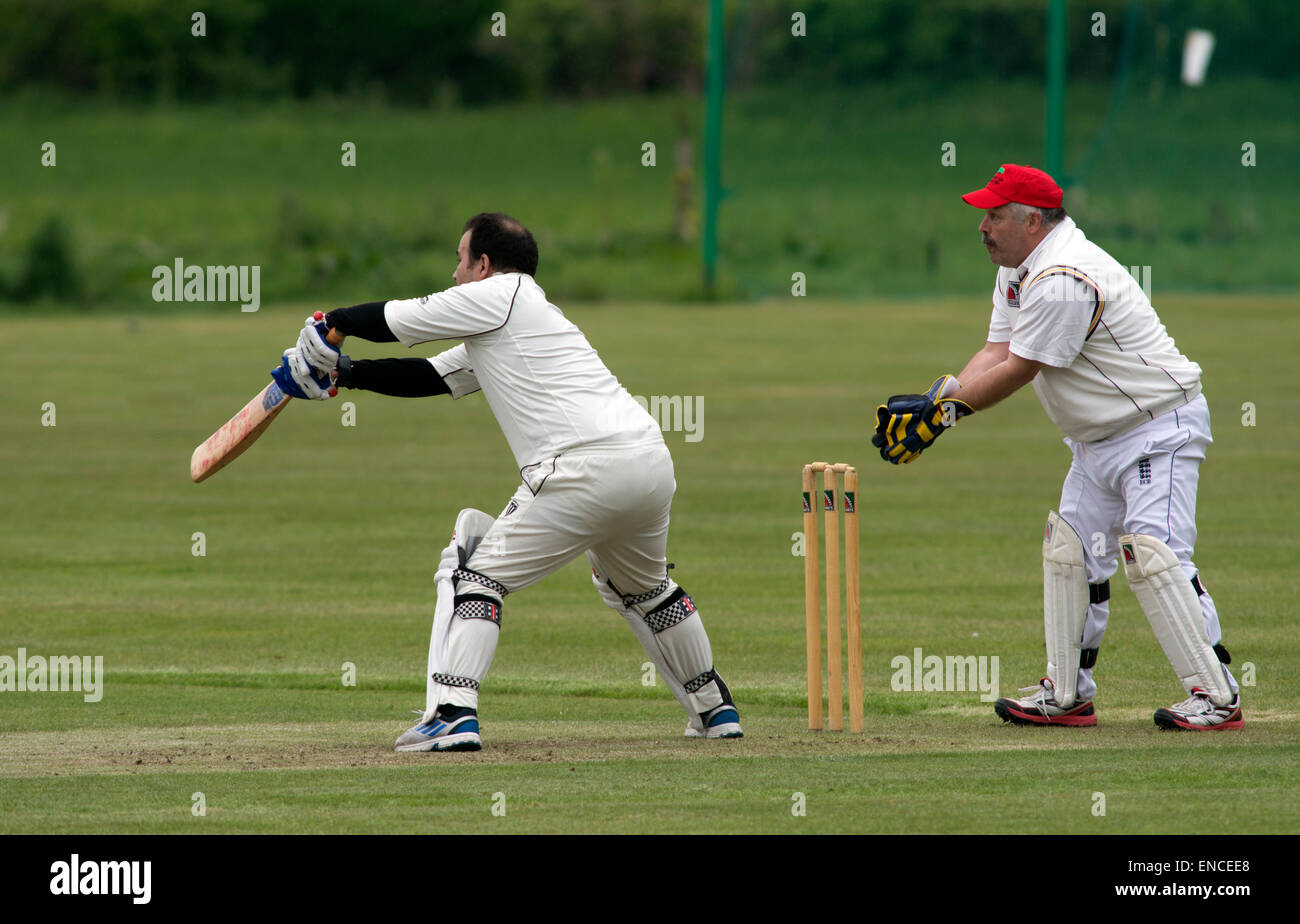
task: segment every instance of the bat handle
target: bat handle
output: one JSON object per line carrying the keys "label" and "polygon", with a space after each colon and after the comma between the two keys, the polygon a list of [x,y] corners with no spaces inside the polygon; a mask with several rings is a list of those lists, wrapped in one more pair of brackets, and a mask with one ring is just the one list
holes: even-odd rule
{"label": "bat handle", "polygon": [[[326,341],[336,347],[341,347],[346,336],[333,328],[329,328],[325,336]],[[317,310],[313,315],[314,320],[319,321],[324,320],[325,316],[324,312]]]}

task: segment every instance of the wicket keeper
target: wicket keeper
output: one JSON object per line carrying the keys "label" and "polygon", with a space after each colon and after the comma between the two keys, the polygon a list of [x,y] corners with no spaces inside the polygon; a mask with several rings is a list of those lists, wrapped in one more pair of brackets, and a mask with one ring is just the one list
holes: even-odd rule
{"label": "wicket keeper", "polygon": [[1094,674],[1108,617],[1109,579],[1122,558],[1126,576],[1187,697],[1153,713],[1159,728],[1200,731],[1242,728],[1243,712],[1216,608],[1193,562],[1198,471],[1212,437],[1199,366],[1179,351],[1139,285],[1121,265],[1087,238],[1062,207],[1062,190],[1048,174],[1025,165],[1003,164],[984,187],[961,198],[985,213],[978,227],[990,259],[997,267],[987,342],[956,376],[942,375],[924,395],[896,395],[878,409],[874,444],[888,463],[911,463],[958,419],[990,407],[1031,382],[1047,415],[1062,431],[1073,458],[1061,492],[1059,512],[1049,512],[1043,545],[1046,676],[1021,699],[999,698],[994,710],[1004,721],[1024,725],[1091,726],[1097,724]]}

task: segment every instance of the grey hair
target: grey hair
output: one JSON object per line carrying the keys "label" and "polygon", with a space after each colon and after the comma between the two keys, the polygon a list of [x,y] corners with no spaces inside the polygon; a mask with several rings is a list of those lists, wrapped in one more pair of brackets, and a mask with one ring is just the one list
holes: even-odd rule
{"label": "grey hair", "polygon": [[1053,208],[1045,208],[1032,206],[1016,202],[1007,203],[1012,213],[1018,222],[1023,224],[1032,213],[1039,213],[1044,227],[1052,227],[1059,223],[1068,215],[1063,207]]}

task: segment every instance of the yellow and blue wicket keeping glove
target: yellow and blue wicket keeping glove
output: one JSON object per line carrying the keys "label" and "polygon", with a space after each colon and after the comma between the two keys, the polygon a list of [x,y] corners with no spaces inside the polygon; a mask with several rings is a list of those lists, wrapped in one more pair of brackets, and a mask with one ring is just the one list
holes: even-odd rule
{"label": "yellow and blue wicket keeping glove", "polygon": [[914,460],[957,420],[975,412],[967,403],[958,399],[943,399],[944,395],[960,387],[953,375],[943,375],[936,379],[924,394],[895,395],[877,409],[877,426],[871,443],[880,450],[881,458],[893,464],[907,464]]}

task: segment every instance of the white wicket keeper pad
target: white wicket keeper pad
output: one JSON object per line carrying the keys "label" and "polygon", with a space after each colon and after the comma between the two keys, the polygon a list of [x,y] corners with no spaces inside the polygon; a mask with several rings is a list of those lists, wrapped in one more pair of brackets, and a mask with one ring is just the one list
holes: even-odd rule
{"label": "white wicket keeper pad", "polygon": [[1187,692],[1197,687],[1207,692],[1216,705],[1225,705],[1232,701],[1234,695],[1216,654],[1210,644],[1197,592],[1183,571],[1175,553],[1160,539],[1145,534],[1127,534],[1119,538],[1126,578],[1139,601],[1161,646]]}
{"label": "white wicket keeper pad", "polygon": [[1044,596],[1044,627],[1047,657],[1047,675],[1054,688],[1056,701],[1065,709],[1073,706],[1077,697],[1077,683],[1081,652],[1081,643],[1090,600],[1083,546],[1079,536],[1055,511],[1050,510],[1043,540]]}

